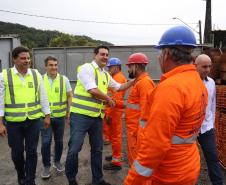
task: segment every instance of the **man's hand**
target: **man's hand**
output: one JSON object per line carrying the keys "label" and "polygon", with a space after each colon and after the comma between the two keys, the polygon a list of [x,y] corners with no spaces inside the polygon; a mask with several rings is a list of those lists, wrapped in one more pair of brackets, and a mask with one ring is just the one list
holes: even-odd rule
{"label": "man's hand", "polygon": [[115,101],[109,97],[107,101],[108,102],[106,102],[109,107],[114,107],[115,105]]}
{"label": "man's hand", "polygon": [[47,129],[49,127],[50,123],[50,114],[46,115],[45,114],[44,123],[44,128]]}
{"label": "man's hand", "polygon": [[0,136],[6,137],[5,136],[7,135],[7,131],[5,126],[1,120],[0,122]]}

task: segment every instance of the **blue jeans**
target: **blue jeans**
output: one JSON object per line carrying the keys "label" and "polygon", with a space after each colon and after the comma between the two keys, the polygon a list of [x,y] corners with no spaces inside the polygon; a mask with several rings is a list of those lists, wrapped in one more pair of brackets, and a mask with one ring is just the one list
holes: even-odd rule
{"label": "blue jeans", "polygon": [[49,127],[50,128],[45,129],[44,126],[41,130],[42,147],[41,145],[41,147],[42,159],[44,167],[50,167],[51,165],[51,158],[50,160],[51,153],[51,149],[52,135],[54,136],[55,146],[54,162],[60,162],[60,160],[62,155],[63,147],[63,139],[65,123],[65,119],[64,117],[60,117],[58,118],[51,118],[51,123]]}
{"label": "blue jeans", "polygon": [[78,170],[78,154],[82,147],[86,133],[88,132],[89,136],[89,141],[91,148],[91,162],[92,178],[92,182],[94,183],[98,183],[103,180],[102,164],[103,136],[102,137],[103,128],[102,119],[99,117],[90,117],[88,116],[75,113],[71,113],[70,128],[70,133],[69,148],[66,161],[65,172],[68,179],[68,181],[74,181],[76,177]]}
{"label": "blue jeans", "polygon": [[[39,137],[41,125],[41,123],[40,119],[37,119],[33,120],[26,120],[22,122],[7,122],[6,127],[7,125],[8,139],[8,143],[11,149],[11,156],[14,163],[15,168],[17,172],[18,178],[24,178],[26,182],[28,185],[33,183],[35,179],[36,168],[37,164],[37,148]],[[26,156],[26,160],[24,154],[24,150],[25,148]]]}
{"label": "blue jeans", "polygon": [[199,144],[200,144],[206,161],[208,169],[208,173],[211,181],[213,185],[223,185],[223,176],[219,162],[217,154],[216,143],[215,138],[215,134],[214,129],[212,129],[200,135],[199,134],[198,140]]}

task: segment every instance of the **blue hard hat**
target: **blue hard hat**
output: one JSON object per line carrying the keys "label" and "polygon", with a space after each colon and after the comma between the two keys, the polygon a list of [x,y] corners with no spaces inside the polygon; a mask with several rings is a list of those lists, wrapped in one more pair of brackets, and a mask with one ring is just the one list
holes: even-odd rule
{"label": "blue hard hat", "polygon": [[196,43],[196,39],[193,33],[188,27],[184,26],[176,26],[174,27],[173,27],[164,32],[164,33],[161,38],[156,48],[160,48],[173,46],[186,46],[191,47],[193,48],[197,46]]}
{"label": "blue hard hat", "polygon": [[120,60],[121,59],[115,58],[110,58],[108,61],[107,67],[113,66],[120,65],[122,64]]}

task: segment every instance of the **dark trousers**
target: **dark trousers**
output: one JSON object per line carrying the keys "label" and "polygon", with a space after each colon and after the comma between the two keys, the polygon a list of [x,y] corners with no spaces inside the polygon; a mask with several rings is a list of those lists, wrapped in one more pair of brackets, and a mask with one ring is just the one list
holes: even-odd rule
{"label": "dark trousers", "polygon": [[92,182],[94,183],[98,183],[103,180],[102,164],[103,136],[102,137],[103,128],[102,119],[99,117],[96,118],[83,115],[74,113],[71,113],[70,128],[70,133],[69,148],[67,156],[65,170],[68,181],[74,181],[76,177],[78,170],[78,154],[82,147],[86,133],[90,134],[89,135],[89,140],[91,148],[91,162],[92,178]]}
{"label": "dark trousers", "polygon": [[217,154],[216,143],[215,138],[215,134],[214,129],[212,129],[200,135],[199,134],[198,140],[199,144],[200,144],[206,161],[208,169],[208,173],[211,181],[213,185],[223,185],[223,176],[219,162]]}
{"label": "dark trousers", "polygon": [[63,146],[63,139],[65,123],[65,119],[64,117],[60,117],[58,118],[51,118],[51,123],[49,127],[50,128],[45,129],[44,126],[41,130],[41,135],[42,145],[41,147],[42,159],[44,167],[50,167],[51,165],[51,150],[52,134],[54,137],[55,145],[54,150],[55,148],[54,161],[55,162],[60,162],[61,156],[62,156]]}
{"label": "dark trousers", "polygon": [[[24,178],[26,182],[26,184],[33,184],[35,179],[36,168],[37,164],[37,148],[39,137],[41,125],[41,123],[40,119],[37,119],[33,120],[26,120],[22,122],[7,122],[8,142],[9,145],[11,149],[11,156],[14,163],[15,168],[17,172],[18,178]],[[24,149],[26,153],[26,157],[25,159],[24,153]]]}

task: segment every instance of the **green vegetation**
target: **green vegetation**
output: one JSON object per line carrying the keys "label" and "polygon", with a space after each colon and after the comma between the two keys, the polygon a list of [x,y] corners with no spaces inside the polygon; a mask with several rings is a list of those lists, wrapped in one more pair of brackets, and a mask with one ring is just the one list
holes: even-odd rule
{"label": "green vegetation", "polygon": [[108,45],[114,45],[112,44],[104,41],[96,40],[86,36],[76,36],[55,31],[43,30],[32,28],[27,27],[19,24],[8,23],[2,22],[0,20],[0,35],[15,34],[19,35],[19,36],[21,40],[21,44],[31,49],[31,48],[44,47],[62,47],[83,46],[96,46],[101,44]]}

